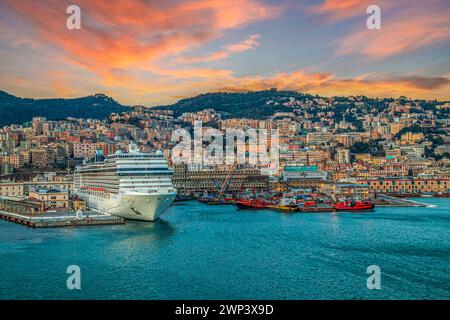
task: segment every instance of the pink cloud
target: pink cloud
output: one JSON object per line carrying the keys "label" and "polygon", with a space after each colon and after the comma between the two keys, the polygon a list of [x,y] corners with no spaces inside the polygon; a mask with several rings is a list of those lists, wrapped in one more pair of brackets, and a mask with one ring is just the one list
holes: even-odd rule
{"label": "pink cloud", "polygon": [[[309,12],[315,14],[325,16],[330,22],[334,22],[338,21],[359,15],[365,15],[366,9],[373,1],[367,0],[326,0],[309,8]],[[379,4],[384,4],[386,1],[381,0],[376,3]]]}
{"label": "pink cloud", "polygon": [[382,30],[371,30],[365,29],[357,30],[342,39],[338,46],[337,52],[339,55],[348,54],[360,54],[371,57],[381,58],[404,53],[416,50],[420,48],[442,44],[450,41],[450,10],[447,8],[438,10],[437,8],[431,8],[425,11],[423,10],[412,9],[406,10],[399,14],[388,19],[382,20]]}
{"label": "pink cloud", "polygon": [[246,51],[250,50],[259,45],[258,39],[260,38],[260,35],[255,34],[250,36],[246,39],[237,43],[226,46],[222,49],[209,55],[196,57],[182,57],[177,60],[177,62],[187,63],[191,63],[206,62],[215,61],[224,59],[228,57],[232,54]]}
{"label": "pink cloud", "polygon": [[[347,19],[359,17],[362,23],[351,33],[342,37],[338,42],[337,55],[358,54],[374,58],[383,58],[416,50],[420,48],[442,44],[450,41],[450,11],[447,0],[430,0],[426,1],[410,0],[402,0],[392,1],[380,0],[376,2],[365,0],[326,0],[321,3],[310,8],[308,12],[325,17],[327,22],[336,23]],[[381,9],[382,30],[369,30],[364,26],[367,17],[366,10],[370,4],[377,4]]]}
{"label": "pink cloud", "polygon": [[273,88],[277,88],[281,90],[297,90],[303,92],[328,96],[341,95],[363,95],[377,97],[389,97],[405,95],[417,98],[437,98],[446,99],[450,98],[450,79],[447,77],[430,77],[414,75],[408,76],[401,76],[389,74],[368,74],[352,78],[340,78],[333,74],[325,72],[306,72],[303,70],[298,70],[291,73],[280,73],[267,77],[250,77],[227,79],[228,86],[223,87],[223,90],[239,92],[253,90],[261,90]]}
{"label": "pink cloud", "polygon": [[[37,30],[39,40],[46,44],[51,45],[63,51],[63,54],[68,55],[73,64],[86,68],[108,81],[115,77],[117,69],[127,69],[145,64],[150,67],[160,60],[198,46],[218,37],[227,30],[244,26],[255,21],[273,18],[281,12],[277,6],[268,5],[260,0],[194,0],[181,2],[117,0],[103,1],[78,1],[82,11],[82,30],[69,30],[64,26],[67,16],[65,10],[71,1],[47,0],[38,1],[16,0],[7,0],[8,6],[22,16],[24,20]],[[156,73],[160,68],[153,68]]]}

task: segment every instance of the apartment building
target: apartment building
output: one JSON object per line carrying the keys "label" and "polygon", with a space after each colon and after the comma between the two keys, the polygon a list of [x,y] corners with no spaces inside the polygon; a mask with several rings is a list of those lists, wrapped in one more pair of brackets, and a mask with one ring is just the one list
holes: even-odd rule
{"label": "apartment building", "polygon": [[431,179],[405,178],[392,179],[388,178],[380,178],[378,179],[369,179],[361,182],[369,185],[371,191],[378,193],[388,193],[411,194],[436,193],[450,193],[450,179],[441,179],[437,178]]}
{"label": "apartment building", "polygon": [[95,143],[75,143],[73,146],[74,158],[79,158],[92,159],[95,157],[96,153],[97,147]]}

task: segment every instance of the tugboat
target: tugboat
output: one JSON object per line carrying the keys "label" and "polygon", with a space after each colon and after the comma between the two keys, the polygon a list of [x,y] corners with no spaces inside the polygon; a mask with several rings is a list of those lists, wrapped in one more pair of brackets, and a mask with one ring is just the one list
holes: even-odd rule
{"label": "tugboat", "polygon": [[270,204],[269,207],[276,210],[287,212],[294,212],[298,211],[298,207],[296,199],[292,197],[285,197],[278,199],[278,201],[275,200],[275,204]]}
{"label": "tugboat", "polygon": [[257,210],[269,208],[270,204],[272,203],[268,202],[258,199],[240,199],[235,202],[235,203],[239,209],[246,209]]}
{"label": "tugboat", "polygon": [[368,201],[347,201],[345,202],[340,202],[336,204],[332,205],[336,211],[356,211],[373,210],[374,208],[374,204]]}
{"label": "tugboat", "polygon": [[296,205],[291,205],[275,204],[271,205],[269,205],[269,208],[285,212],[294,212],[298,211],[298,206]]}

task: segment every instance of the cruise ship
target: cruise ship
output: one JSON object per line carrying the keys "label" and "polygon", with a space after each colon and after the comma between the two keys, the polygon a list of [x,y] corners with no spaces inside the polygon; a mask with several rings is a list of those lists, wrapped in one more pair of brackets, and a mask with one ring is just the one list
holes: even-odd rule
{"label": "cruise ship", "polygon": [[74,179],[74,192],[79,198],[84,199],[88,208],[94,210],[128,219],[146,221],[155,221],[172,203],[176,195],[176,190],[173,186],[171,178],[172,174],[161,151],[153,153],[141,153],[136,144],[130,144],[128,153],[118,151],[114,154],[108,156],[100,161],[90,162],[76,167]]}

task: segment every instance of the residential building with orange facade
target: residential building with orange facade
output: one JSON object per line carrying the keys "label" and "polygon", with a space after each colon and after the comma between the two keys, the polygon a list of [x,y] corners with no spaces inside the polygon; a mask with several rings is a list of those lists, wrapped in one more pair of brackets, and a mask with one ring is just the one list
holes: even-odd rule
{"label": "residential building with orange facade", "polygon": [[380,178],[378,179],[370,179],[359,181],[362,183],[369,185],[371,191],[377,193],[389,193],[412,194],[437,193],[450,193],[450,179],[433,178],[431,179],[403,178],[394,179],[386,178]]}

